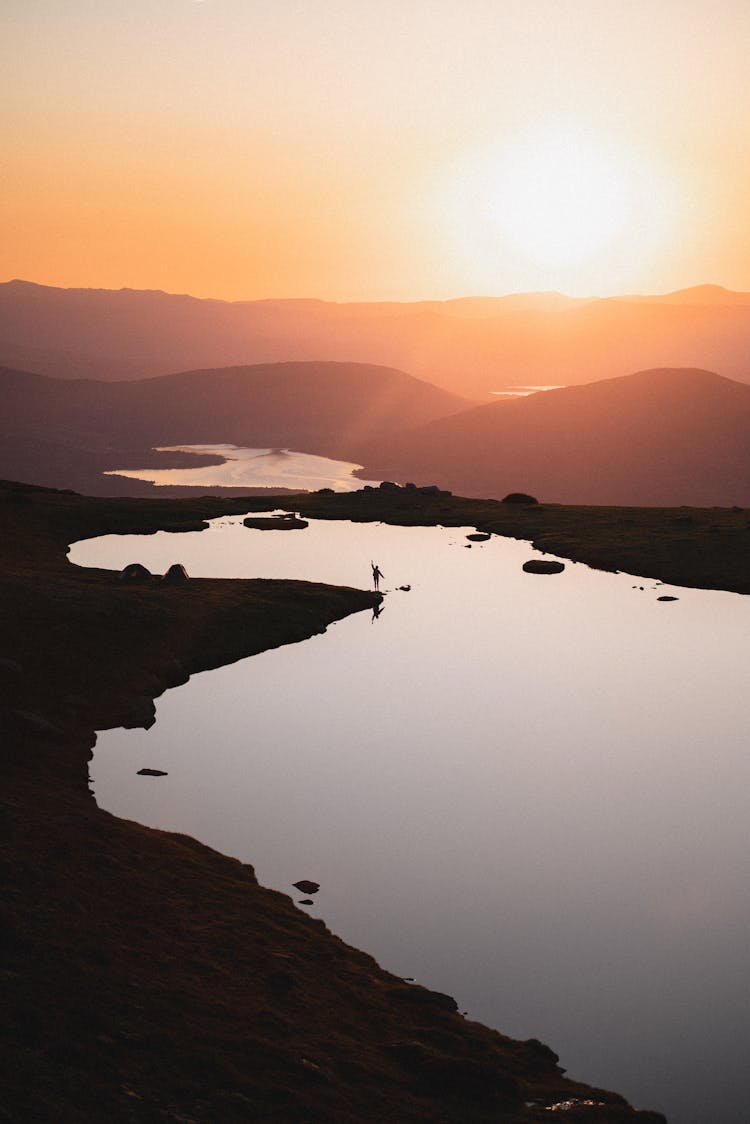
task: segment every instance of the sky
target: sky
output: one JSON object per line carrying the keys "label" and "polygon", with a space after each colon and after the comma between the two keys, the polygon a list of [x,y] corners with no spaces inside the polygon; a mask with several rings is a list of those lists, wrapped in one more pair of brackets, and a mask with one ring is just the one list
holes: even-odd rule
{"label": "sky", "polygon": [[0,281],[16,277],[65,287],[150,288],[228,299],[315,297],[330,300],[413,300],[552,289],[578,296],[659,292],[707,282],[750,291],[750,4],[741,0],[347,0],[5,0],[0,7]]}

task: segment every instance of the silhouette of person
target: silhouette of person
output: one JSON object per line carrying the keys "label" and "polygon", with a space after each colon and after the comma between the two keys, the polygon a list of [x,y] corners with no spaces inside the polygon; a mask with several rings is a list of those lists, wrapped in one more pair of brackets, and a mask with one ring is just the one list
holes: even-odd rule
{"label": "silhouette of person", "polygon": [[381,614],[383,610],[382,604],[377,604],[373,606],[372,617],[373,622],[378,619]]}
{"label": "silhouette of person", "polygon": [[379,583],[380,579],[384,576],[377,564],[371,562],[372,573],[374,584],[375,591],[379,590]]}

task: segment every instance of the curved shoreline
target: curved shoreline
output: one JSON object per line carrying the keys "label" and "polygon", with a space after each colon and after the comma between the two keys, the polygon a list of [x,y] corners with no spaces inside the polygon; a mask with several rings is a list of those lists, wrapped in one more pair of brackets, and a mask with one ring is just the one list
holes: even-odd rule
{"label": "curved shoreline", "polygon": [[258,886],[251,868],[182,836],[147,829],[99,811],[86,788],[86,764],[94,728],[112,724],[149,724],[153,697],[196,671],[311,635],[347,613],[372,606],[377,594],[295,582],[194,580],[182,587],[124,586],[112,572],[80,570],[65,561],[65,545],[74,539],[107,532],[192,529],[222,511],[249,510],[256,501],[106,501],[14,485],[0,488],[8,530],[1,544],[3,597],[9,609],[0,674],[10,689],[4,715],[6,782],[0,801],[4,829],[2,923],[7,1001],[2,1019],[5,1110],[18,1120],[150,1120],[245,1121],[269,1116],[278,1121],[535,1121],[549,1118],[543,1106],[572,1099],[598,1101],[584,1112],[588,1121],[663,1120],[658,1114],[634,1112],[619,1096],[567,1080],[552,1051],[534,1040],[522,1044],[460,1017],[451,998],[400,981],[296,908],[288,897]]}

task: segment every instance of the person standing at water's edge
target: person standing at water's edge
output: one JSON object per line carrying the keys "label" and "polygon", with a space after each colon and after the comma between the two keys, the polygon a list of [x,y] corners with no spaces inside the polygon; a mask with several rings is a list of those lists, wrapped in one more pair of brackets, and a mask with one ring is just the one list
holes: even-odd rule
{"label": "person standing at water's edge", "polygon": [[372,574],[374,585],[375,591],[379,590],[379,582],[382,577],[384,577],[378,565],[372,562],[371,563]]}

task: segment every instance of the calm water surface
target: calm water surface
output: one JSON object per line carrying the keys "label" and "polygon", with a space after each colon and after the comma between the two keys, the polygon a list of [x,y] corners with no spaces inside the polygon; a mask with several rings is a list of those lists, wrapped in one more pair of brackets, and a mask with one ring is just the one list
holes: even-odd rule
{"label": "calm water surface", "polygon": [[[521,1038],[536,1036],[554,1046],[571,1075],[618,1090],[639,1106],[664,1110],[673,1124],[747,1124],[750,1087],[747,1059],[750,896],[747,669],[750,602],[736,595],[674,588],[570,564],[559,577],[525,575],[520,564],[534,553],[527,544],[496,538],[466,550],[465,530],[319,522],[300,532],[255,532],[226,517],[201,534],[112,537],[73,545],[71,556],[76,563],[117,568],[138,560],[157,572],[180,560],[193,575],[295,577],[367,586],[371,558],[380,563],[388,593],[379,620],[364,612],[332,626],[326,634],[201,675],[160,698],[152,730],[100,733],[90,774],[98,804],[122,816],[191,834],[254,865],[261,882],[293,894],[290,883],[306,877],[322,883],[312,910],[343,938],[373,954],[390,970],[453,994],[468,1015]],[[165,769],[165,778],[138,777],[141,767]]]}
{"label": "calm water surface", "polygon": [[186,445],[158,448],[163,452],[176,451],[224,457],[224,462],[218,465],[179,469],[125,468],[108,471],[103,474],[144,480],[159,485],[215,486],[287,488],[293,490],[316,490],[327,486],[341,492],[358,490],[366,483],[375,484],[379,482],[356,479],[351,473],[362,466],[353,463],[334,460],[320,456],[278,448],[257,448],[239,447],[232,444],[213,445]]}

